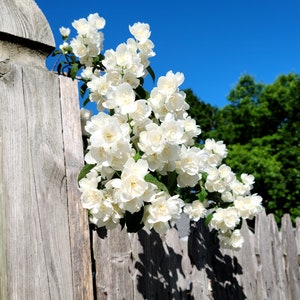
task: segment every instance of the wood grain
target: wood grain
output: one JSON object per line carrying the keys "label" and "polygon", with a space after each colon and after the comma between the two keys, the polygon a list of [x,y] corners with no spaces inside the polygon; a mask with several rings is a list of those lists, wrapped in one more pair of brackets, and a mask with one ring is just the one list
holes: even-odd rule
{"label": "wood grain", "polygon": [[4,212],[5,231],[0,234],[4,246],[6,270],[1,269],[1,276],[6,277],[6,287],[0,293],[8,293],[3,299],[72,299],[72,289],[69,288],[72,280],[68,220],[65,165],[64,157],[58,80],[55,76],[41,69],[21,66],[12,64],[8,82],[4,76],[0,81],[1,95],[1,167],[1,208]]}
{"label": "wood grain", "polygon": [[68,209],[68,214],[70,237],[71,253],[72,271],[73,281],[74,299],[83,300],[93,299],[93,285],[91,259],[90,239],[89,226],[87,211],[82,208],[80,201],[80,194],[78,188],[77,177],[83,165],[83,149],[80,116],[78,88],[78,83],[66,77],[61,76],[59,79],[60,83],[60,88],[62,112],[62,116],[65,162],[66,170]]}
{"label": "wood grain", "polygon": [[20,38],[22,38],[53,47],[55,47],[54,37],[47,21],[44,15],[33,0],[0,0],[0,12],[1,16],[0,21],[0,33],[10,34],[11,35]]}

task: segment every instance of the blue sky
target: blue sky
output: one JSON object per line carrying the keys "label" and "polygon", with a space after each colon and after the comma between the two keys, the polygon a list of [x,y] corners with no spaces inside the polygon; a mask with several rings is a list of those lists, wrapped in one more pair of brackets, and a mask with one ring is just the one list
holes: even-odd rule
{"label": "blue sky", "polygon": [[72,21],[96,12],[106,19],[106,25],[103,31],[105,35],[104,45],[105,49],[115,48],[120,42],[125,42],[130,35],[127,27],[138,21],[150,23],[152,33],[151,38],[155,45],[156,56],[151,59],[151,65],[157,77],[164,75],[168,71],[183,72],[185,76],[185,81],[181,88],[191,88],[200,99],[215,106],[222,107],[229,103],[226,96],[243,74],[251,74],[258,82],[271,83],[281,74],[286,74],[290,72],[300,73],[300,0],[254,0],[250,1],[236,0],[220,1],[205,0],[187,0],[183,1],[171,0],[155,0],[151,1],[139,0],[122,1],[118,0],[50,0],[35,0],[45,15],[53,31],[57,46],[61,43],[59,32],[59,26],[71,27]]}

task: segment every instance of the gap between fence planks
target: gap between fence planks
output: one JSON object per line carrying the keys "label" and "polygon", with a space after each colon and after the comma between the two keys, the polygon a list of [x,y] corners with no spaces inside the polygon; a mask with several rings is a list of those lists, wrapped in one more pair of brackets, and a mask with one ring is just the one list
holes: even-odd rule
{"label": "gap between fence planks", "polygon": [[86,210],[82,208],[80,201],[80,195],[78,188],[77,178],[80,170],[83,165],[83,148],[81,128],[79,104],[78,83],[64,76],[59,76],[60,86],[60,92],[62,112],[63,135],[67,185],[69,222],[70,244],[72,250],[71,255],[74,295],[74,299],[94,299],[92,285],[92,273],[90,240],[88,216]]}

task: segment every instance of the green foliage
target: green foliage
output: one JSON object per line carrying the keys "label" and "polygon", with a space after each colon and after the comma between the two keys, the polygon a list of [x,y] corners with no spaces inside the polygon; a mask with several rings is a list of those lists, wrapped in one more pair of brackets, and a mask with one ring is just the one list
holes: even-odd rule
{"label": "green foliage", "polygon": [[[290,214],[293,221],[300,215],[300,173],[299,169],[300,157],[300,77],[296,74],[281,75],[273,84],[265,85],[261,83],[255,83],[254,79],[248,75],[241,77],[235,88],[229,93],[228,97],[230,104],[215,112],[211,122],[213,129],[205,136],[219,140],[223,140],[228,146],[229,153],[225,163],[231,166],[237,174],[246,173],[251,173],[255,176],[256,180],[253,192],[256,192],[264,198],[264,204],[268,213],[274,213],[277,221],[286,213]],[[201,126],[201,117],[196,120]]]}
{"label": "green foliage", "polygon": [[78,176],[78,182],[86,176],[95,166],[95,164],[85,164],[83,168],[81,170]]}

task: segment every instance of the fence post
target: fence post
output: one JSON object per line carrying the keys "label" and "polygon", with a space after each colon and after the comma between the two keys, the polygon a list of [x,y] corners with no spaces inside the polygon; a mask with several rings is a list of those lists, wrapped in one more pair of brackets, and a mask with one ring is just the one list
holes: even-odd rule
{"label": "fence post", "polygon": [[93,299],[89,233],[87,215],[80,206],[76,183],[76,176],[82,164],[82,151],[77,88],[76,83],[47,71],[45,65],[45,58],[54,49],[54,40],[49,24],[33,0],[0,0],[0,160],[0,299],[58,299],[62,300],[79,299]]}

